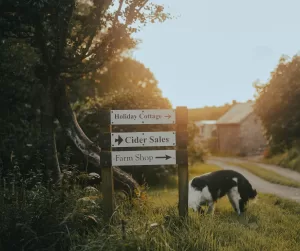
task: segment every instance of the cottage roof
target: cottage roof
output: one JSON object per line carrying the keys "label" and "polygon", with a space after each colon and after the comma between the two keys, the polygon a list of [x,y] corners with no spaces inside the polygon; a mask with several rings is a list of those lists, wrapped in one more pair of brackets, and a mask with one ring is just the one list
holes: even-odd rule
{"label": "cottage roof", "polygon": [[240,103],[239,103],[235,105],[230,109],[222,116],[217,120],[217,124],[238,124],[241,122],[249,115],[253,112],[253,106],[254,102],[250,101],[252,102]]}

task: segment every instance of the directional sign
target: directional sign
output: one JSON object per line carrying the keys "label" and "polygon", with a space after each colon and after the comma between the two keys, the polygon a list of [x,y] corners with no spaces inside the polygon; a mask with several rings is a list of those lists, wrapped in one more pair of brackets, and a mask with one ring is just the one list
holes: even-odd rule
{"label": "directional sign", "polygon": [[148,165],[175,165],[176,163],[176,150],[154,150],[150,151],[117,151],[111,152],[112,162],[112,166],[127,166]]}
{"label": "directional sign", "polygon": [[114,147],[141,147],[162,146],[176,146],[176,132],[169,131],[167,132],[140,132],[112,133],[111,136],[111,146]]}
{"label": "directional sign", "polygon": [[147,124],[175,124],[175,110],[112,110],[111,113],[111,124],[114,125],[126,125]]}

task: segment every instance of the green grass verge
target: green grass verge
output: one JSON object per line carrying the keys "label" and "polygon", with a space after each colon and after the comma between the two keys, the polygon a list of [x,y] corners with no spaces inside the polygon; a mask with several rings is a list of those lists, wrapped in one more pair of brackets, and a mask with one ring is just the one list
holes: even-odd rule
{"label": "green grass verge", "polygon": [[278,165],[282,167],[290,169],[295,171],[300,172],[300,152],[298,148],[293,148],[289,150],[284,152],[285,153],[278,154],[268,158],[264,158],[260,161],[267,164],[269,164]]}
{"label": "green grass verge", "polygon": [[[153,251],[159,250],[168,251],[241,251],[245,250],[300,251],[300,204],[273,196],[259,194],[257,201],[249,203],[245,218],[239,218],[233,210],[226,197],[217,202],[215,216],[200,216],[190,210],[189,215],[186,219],[179,219],[177,205],[178,198],[177,189],[172,182],[159,189],[150,188],[149,192],[143,198],[135,199],[130,203],[122,196],[116,196],[117,206],[114,215],[114,222],[108,226],[103,220],[101,192],[88,192],[81,189],[75,190],[62,199],[45,188],[39,187],[26,193],[25,205],[8,201],[0,204],[1,217],[0,232],[0,250],[35,250],[108,251]],[[219,169],[216,165],[197,164],[189,168],[190,177]]]}
{"label": "green grass verge", "polygon": [[[73,250],[158,250],[173,251],[177,250],[206,251],[238,251],[245,250],[258,251],[262,250],[283,251],[283,250],[296,251],[300,250],[300,206],[298,203],[279,198],[275,196],[259,194],[258,199],[249,203],[245,218],[239,218],[233,210],[226,197],[217,202],[214,216],[200,216],[190,210],[188,219],[183,220],[178,217],[178,213],[176,205],[178,200],[177,188],[167,186],[160,191],[156,189],[150,190],[144,204],[138,204],[134,207],[119,206],[117,213],[119,224],[113,225],[108,233],[99,230],[92,236],[88,236],[86,246],[82,249],[77,247]],[[190,168],[190,176],[198,175],[207,172],[217,170],[218,167],[211,165],[199,164]],[[120,219],[126,220],[125,235],[122,233]]]}
{"label": "green grass verge", "polygon": [[227,164],[240,167],[262,178],[263,179],[275,184],[278,184],[293,187],[300,188],[300,183],[296,181],[292,180],[277,173],[273,171],[265,169],[261,167],[251,163],[244,163],[230,162],[226,162]]}
{"label": "green grass verge", "polygon": [[278,165],[285,159],[287,154],[286,153],[282,153],[282,154],[275,155],[271,157],[267,158],[263,158],[262,157],[261,162],[268,164],[271,164]]}
{"label": "green grass verge", "polygon": [[93,235],[85,236],[85,244],[78,246],[74,246],[74,250],[84,250],[95,251],[104,250],[108,251],[115,250],[139,250],[146,251],[151,250],[179,251],[183,250],[198,251],[240,251],[244,250],[259,251],[263,250],[282,251],[300,251],[300,217],[299,219],[300,208],[299,204],[279,199],[273,196],[262,195],[257,203],[253,203],[249,205],[246,217],[242,220],[238,218],[229,206],[227,202],[217,208],[214,216],[201,216],[191,212],[189,216],[186,220],[181,220],[178,216],[177,208],[174,206],[154,206],[150,204],[129,209],[120,207],[117,212],[119,218],[126,219],[125,234],[122,233],[120,221],[113,225],[108,231],[96,230]]}

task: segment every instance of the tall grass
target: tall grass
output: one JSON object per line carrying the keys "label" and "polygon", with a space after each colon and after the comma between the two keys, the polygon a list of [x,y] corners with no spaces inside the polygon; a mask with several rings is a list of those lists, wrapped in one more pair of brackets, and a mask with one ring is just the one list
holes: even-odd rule
{"label": "tall grass", "polygon": [[[153,206],[151,203],[129,209],[126,205],[119,207],[117,214],[118,220],[116,224],[111,226],[107,232],[100,228],[96,230],[93,234],[89,234],[82,242],[72,246],[72,250],[98,250],[198,250],[196,251],[225,250],[229,251],[238,250],[272,250],[276,251],[289,250],[300,250],[300,239],[299,234],[300,224],[300,220],[298,216],[300,209],[299,204],[294,203],[277,198],[273,196],[261,196],[259,203],[253,203],[249,205],[247,216],[243,219],[237,217],[226,201],[221,202],[222,207],[217,207],[215,216],[203,216],[201,217],[194,213],[190,212],[190,216],[186,219],[179,219],[176,207],[172,206]],[[122,231],[121,218],[126,220],[125,231]]]}
{"label": "tall grass", "polygon": [[[249,204],[247,213],[244,218],[238,218],[225,197],[217,203],[215,216],[201,216],[191,211],[186,219],[180,219],[176,206],[178,198],[177,189],[172,183],[158,189],[150,188],[145,197],[133,200],[131,203],[124,198],[116,194],[117,207],[110,225],[102,219],[102,197],[100,191],[92,190],[83,190],[76,187],[68,192],[56,191],[50,191],[40,185],[24,192],[23,199],[19,200],[16,196],[9,196],[11,191],[0,189],[2,201],[0,205],[0,250],[6,251],[25,250],[47,250],[54,251],[67,250],[78,251],[157,250],[176,251],[187,250],[198,251],[223,250],[227,251],[256,250],[270,250],[275,251],[292,250],[300,250],[300,204],[278,198],[274,196],[260,195],[257,202]],[[218,169],[216,166],[201,164],[190,167],[190,177]]]}
{"label": "tall grass", "polygon": [[279,154],[266,158],[262,159],[262,162],[269,164],[279,165],[279,166],[300,172],[300,151],[299,147],[294,147],[290,149],[285,151],[284,153]]}

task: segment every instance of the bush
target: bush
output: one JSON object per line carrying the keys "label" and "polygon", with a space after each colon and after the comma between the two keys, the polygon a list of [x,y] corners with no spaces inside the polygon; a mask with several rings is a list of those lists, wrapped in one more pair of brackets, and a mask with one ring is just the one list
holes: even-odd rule
{"label": "bush", "polygon": [[283,153],[275,154],[270,154],[272,153],[266,154],[264,156],[264,162],[271,164],[279,165],[286,168],[294,170],[300,172],[300,148],[298,144],[293,144],[295,145],[291,148],[287,150],[286,149]]}
{"label": "bush", "polygon": [[38,183],[34,185],[31,189],[25,189],[25,187],[16,186],[12,183],[0,188],[0,210],[1,214],[0,235],[0,249],[4,251],[25,250],[69,250],[72,244],[79,242],[88,232],[92,233],[95,227],[104,225],[102,217],[102,201],[100,192],[95,188],[83,190],[77,189],[66,192],[66,190],[52,190]]}
{"label": "bush", "polygon": [[195,163],[196,162],[204,162],[204,157],[206,156],[207,152],[204,148],[203,145],[195,140],[199,134],[199,128],[192,122],[191,121],[188,125],[188,148],[189,162],[191,165]]}
{"label": "bush", "polygon": [[212,137],[208,139],[203,143],[208,152],[212,153],[213,154],[218,152],[218,138],[216,137]]}
{"label": "bush", "polygon": [[192,165],[197,162],[204,162],[204,158],[207,154],[207,152],[203,147],[201,144],[192,144],[188,146],[189,162],[190,165]]}

